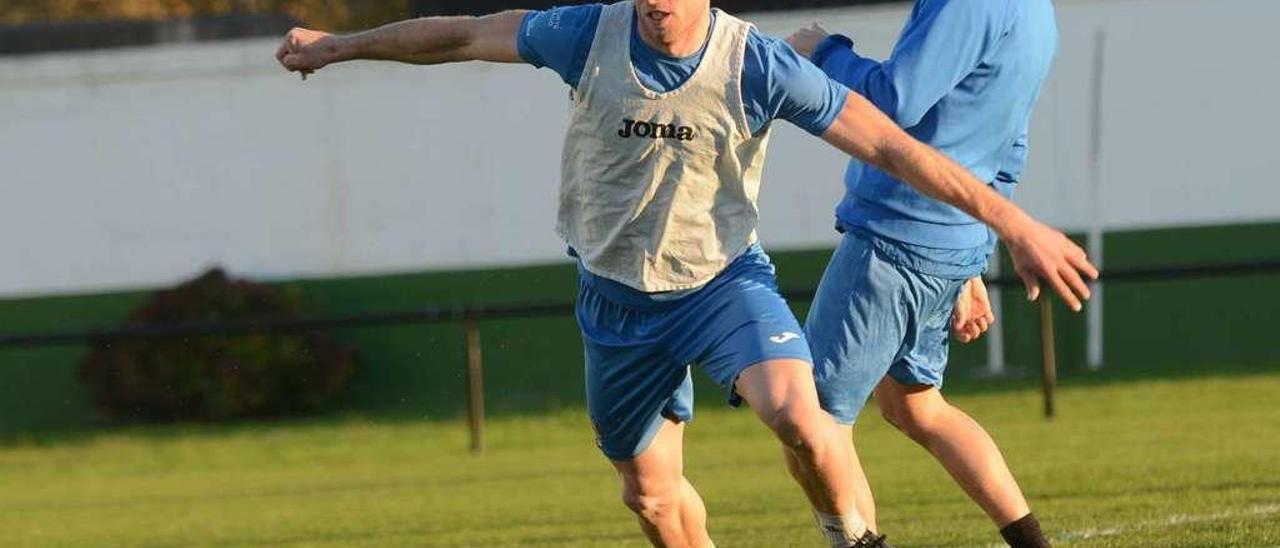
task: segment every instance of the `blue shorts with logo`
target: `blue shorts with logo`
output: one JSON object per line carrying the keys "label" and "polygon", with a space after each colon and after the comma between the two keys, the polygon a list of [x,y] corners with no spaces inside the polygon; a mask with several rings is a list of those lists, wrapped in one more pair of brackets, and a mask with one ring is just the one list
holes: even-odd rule
{"label": "blue shorts with logo", "polygon": [[804,326],[814,357],[815,376],[821,404],[840,424],[852,424],[879,382],[888,375],[900,383],[941,387],[947,362],[950,325],[954,303],[967,278],[980,274],[985,265],[986,249],[960,250],[935,250],[934,260],[940,253],[948,262],[932,261],[918,254],[919,248],[887,240],[856,229],[843,229],[844,235],[823,276]]}
{"label": "blue shorts with logo", "polygon": [[585,345],[587,405],[602,453],[614,461],[630,460],[647,448],[665,418],[680,422],[693,420],[693,392],[689,366],[697,365],[725,390],[731,406],[741,403],[733,388],[739,374],[754,364],[775,359],[797,359],[812,362],[807,342],[797,320],[778,290],[772,262],[758,245],[754,245],[705,286],[666,300],[659,294],[642,293],[581,270],[576,312]]}

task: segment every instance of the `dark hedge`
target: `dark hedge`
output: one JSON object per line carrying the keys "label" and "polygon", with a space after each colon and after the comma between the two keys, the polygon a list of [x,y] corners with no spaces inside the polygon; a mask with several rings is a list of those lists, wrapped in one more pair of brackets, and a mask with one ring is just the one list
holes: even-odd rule
{"label": "dark hedge", "polygon": [[[99,408],[113,418],[163,421],[191,419],[218,420],[296,415],[318,412],[333,407],[357,367],[355,351],[336,342],[330,334],[318,331],[303,333],[257,333],[97,342],[81,366],[81,378],[89,387]],[[128,326],[152,326],[253,318],[285,318],[299,315],[300,296],[274,287],[231,278],[217,268],[173,289],[158,292],[128,318]]]}

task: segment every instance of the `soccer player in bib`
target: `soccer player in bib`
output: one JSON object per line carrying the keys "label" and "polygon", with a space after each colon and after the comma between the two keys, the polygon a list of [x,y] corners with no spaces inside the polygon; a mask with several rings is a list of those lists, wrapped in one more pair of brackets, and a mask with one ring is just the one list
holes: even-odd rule
{"label": "soccer player in bib", "polygon": [[682,473],[683,426],[692,418],[691,363],[720,383],[730,404],[745,401],[781,441],[792,473],[810,501],[824,537],[835,547],[883,545],[856,512],[852,453],[836,439],[836,424],[819,406],[808,347],[802,330],[776,288],[773,265],[758,243],[756,198],[772,120],[782,118],[991,225],[1012,244],[1016,260],[1033,274],[1054,279],[1096,275],[1083,252],[1060,233],[1035,221],[953,162],[911,138],[865,100],[830,79],[781,41],[762,36],[749,24],[710,7],[709,0],[638,0],[540,11],[508,11],[482,17],[441,17],[406,21],[343,37],[301,28],[290,32],[276,54],[283,67],[306,75],[332,63],[357,59],[380,59],[425,64],[479,60],[551,67],[574,92],[564,147],[557,228],[579,265],[577,316],[585,346],[588,411],[600,448],[622,477],[622,501],[638,516],[643,533],[657,546],[711,546],[703,502]]}
{"label": "soccer player in bib", "polygon": [[[994,319],[980,277],[996,242],[987,228],[966,213],[901,184],[893,174],[854,159],[845,174],[846,193],[836,210],[837,227],[844,235],[825,272],[805,326],[814,355],[821,404],[844,426],[843,441],[851,444],[851,426],[873,391],[883,417],[930,452],[991,519],[1011,547],[1040,547],[1049,545],[995,442],[977,422],[945,400],[940,391],[948,355],[948,326],[962,342],[978,337]],[[1026,162],[1028,120],[1056,50],[1057,31],[1051,0],[918,0],[890,58],[882,63],[857,54],[849,37],[828,34],[816,25],[793,34],[788,41],[835,79],[864,96],[914,136],[949,155],[1005,196],[1010,195]],[[874,504],[866,481],[859,479],[859,512],[874,527]],[[974,305],[974,313],[953,309],[955,304]]]}

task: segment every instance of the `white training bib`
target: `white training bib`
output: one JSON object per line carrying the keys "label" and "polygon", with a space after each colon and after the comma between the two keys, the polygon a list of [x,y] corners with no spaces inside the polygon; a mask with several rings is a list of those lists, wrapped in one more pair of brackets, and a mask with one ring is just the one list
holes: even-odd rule
{"label": "white training bib", "polygon": [[752,137],[743,106],[741,77],[747,38],[752,25],[717,10],[706,50],[695,72],[679,88],[663,94],[645,88],[637,78],[630,57],[634,8],[630,0],[604,6],[587,62],[575,92],[571,119],[564,147],[557,231],[576,252],[588,271],[648,293],[693,288],[705,284],[755,242],[758,221],[757,198],[769,130]]}

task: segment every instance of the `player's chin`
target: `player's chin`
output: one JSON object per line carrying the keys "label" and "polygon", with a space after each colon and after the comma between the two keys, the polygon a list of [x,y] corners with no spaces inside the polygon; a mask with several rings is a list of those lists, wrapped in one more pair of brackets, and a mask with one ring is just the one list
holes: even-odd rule
{"label": "player's chin", "polygon": [[664,40],[668,37],[669,32],[666,27],[666,26],[661,23],[652,21],[646,18],[642,24],[645,30],[648,35],[657,37]]}

